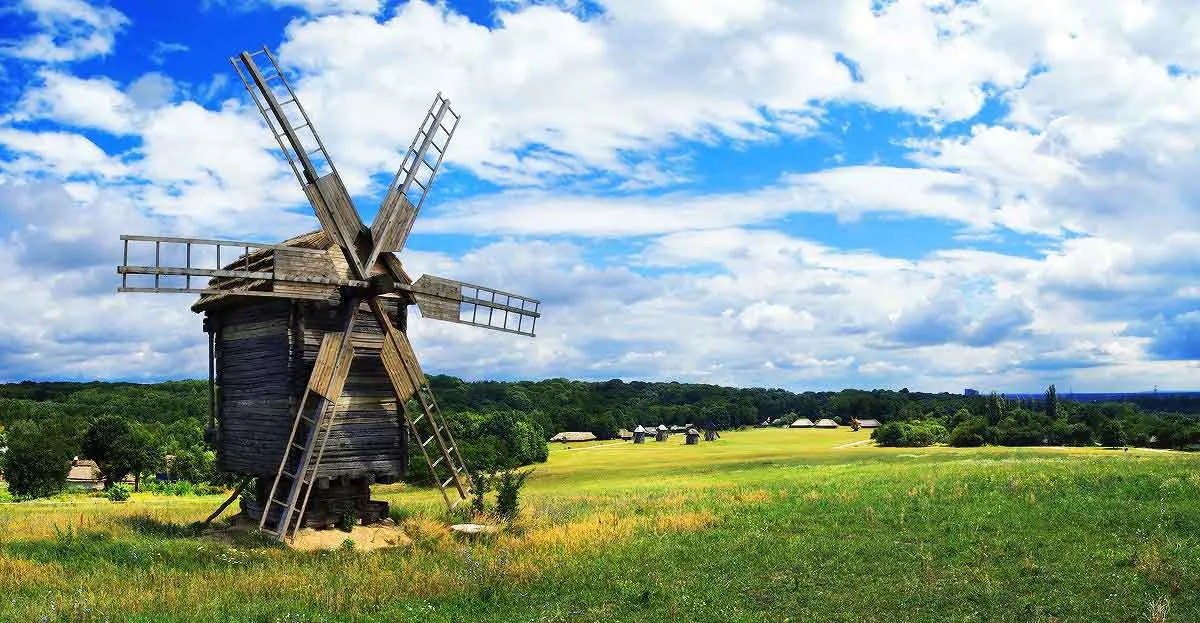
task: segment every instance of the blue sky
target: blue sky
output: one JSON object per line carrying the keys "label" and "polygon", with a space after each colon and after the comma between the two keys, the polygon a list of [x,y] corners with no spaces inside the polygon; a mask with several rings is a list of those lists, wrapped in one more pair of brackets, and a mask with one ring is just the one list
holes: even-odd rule
{"label": "blue sky", "polygon": [[206,370],[203,334],[186,296],[116,295],[121,232],[278,241],[317,225],[227,59],[265,44],[276,51],[368,222],[434,93],[443,91],[464,120],[402,258],[411,273],[435,273],[543,298],[546,311],[535,340],[418,319],[410,330],[427,369],[472,378],[657,379],[810,389],[873,387],[1033,391],[1053,382],[1084,392],[1196,387],[1200,374],[1199,209],[1195,200],[1200,134],[1200,54],[1182,2],[1059,2],[1050,7],[1024,0],[789,3],[777,0],[662,0],[451,2],[360,0],[208,0],[170,3],[24,0],[0,12],[0,234],[0,379],[158,379],[202,376]]}

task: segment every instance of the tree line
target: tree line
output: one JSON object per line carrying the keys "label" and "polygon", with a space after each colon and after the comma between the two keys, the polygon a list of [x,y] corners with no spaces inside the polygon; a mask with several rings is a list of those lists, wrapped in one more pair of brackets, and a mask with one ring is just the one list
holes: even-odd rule
{"label": "tree line", "polygon": [[[1081,403],[1060,399],[1053,390],[1038,398],[1009,399],[1002,396],[879,390],[802,392],[765,388],[735,388],[693,383],[622,381],[586,382],[558,378],[539,381],[466,381],[443,374],[428,378],[466,459],[475,469],[501,470],[546,460],[546,440],[558,431],[587,431],[605,440],[637,425],[714,424],[722,430],[768,423],[785,424],[799,418],[830,418],[847,425],[852,419],[874,419],[895,425],[884,429],[882,443],[905,444],[905,426],[917,442],[1015,445],[1119,443],[1179,449],[1200,444],[1200,396],[1142,396],[1121,402]],[[213,470],[213,456],[202,440],[208,416],[208,387],[206,381],[175,381],[155,384],[112,383],[30,382],[0,385],[0,445],[9,447],[0,464],[12,490],[13,478],[30,477],[35,492],[51,491],[64,478],[72,456],[104,459],[112,473],[140,475],[168,469],[172,476],[195,482],[227,483],[230,477]],[[418,451],[410,452],[410,481],[422,483],[427,474]],[[20,473],[29,469],[31,452],[51,467],[40,475]],[[119,450],[117,459],[104,456],[105,448]]]}

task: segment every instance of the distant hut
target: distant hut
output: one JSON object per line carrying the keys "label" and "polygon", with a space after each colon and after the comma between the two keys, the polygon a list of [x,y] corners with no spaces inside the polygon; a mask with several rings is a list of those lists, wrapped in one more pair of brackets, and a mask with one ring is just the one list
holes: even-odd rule
{"label": "distant hut", "polygon": [[549,441],[566,443],[571,442],[584,442],[597,440],[596,435],[590,432],[560,432],[553,436]]}
{"label": "distant hut", "polygon": [[633,444],[642,444],[645,442],[646,430],[642,425],[638,425],[633,432]]}
{"label": "distant hut", "polygon": [[771,423],[770,419],[766,419],[757,426],[761,428],[770,427]]}
{"label": "distant hut", "polygon": [[705,441],[710,442],[716,440],[719,436],[715,423],[710,421],[705,431]]}
{"label": "distant hut", "polygon": [[814,426],[815,428],[830,429],[835,429],[839,427],[839,426],[833,419],[823,418],[816,422]]}
{"label": "distant hut", "polygon": [[633,434],[631,431],[622,428],[618,432],[617,436],[619,439],[627,441],[633,439]]}
{"label": "distant hut", "polygon": [[103,488],[103,478],[96,462],[92,460],[75,457],[71,462],[65,484],[66,488],[95,490]]}
{"label": "distant hut", "polygon": [[878,428],[881,424],[878,420],[874,419],[863,419],[859,420],[859,424],[860,428]]}
{"label": "distant hut", "polygon": [[685,445],[698,445],[700,438],[700,434],[698,430],[694,428],[688,428],[685,434]]}
{"label": "distant hut", "polygon": [[688,427],[681,425],[673,425],[668,428],[671,433],[676,433],[685,432]]}
{"label": "distant hut", "polygon": [[668,437],[668,430],[666,426],[661,424],[657,427],[656,436],[656,442],[665,442]]}
{"label": "distant hut", "polygon": [[813,421],[807,418],[800,418],[797,419],[789,425],[789,428],[810,428],[814,427]]}

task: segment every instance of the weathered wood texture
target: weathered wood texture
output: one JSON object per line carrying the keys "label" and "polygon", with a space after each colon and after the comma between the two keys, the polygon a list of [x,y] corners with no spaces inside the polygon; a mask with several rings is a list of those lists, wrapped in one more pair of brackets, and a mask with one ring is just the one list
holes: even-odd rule
{"label": "weathered wood texture", "polygon": [[[218,464],[222,469],[250,476],[273,477],[277,471],[302,391],[309,382],[325,334],[343,328],[338,307],[322,302],[255,301],[210,312],[217,330],[218,382],[222,388]],[[347,377],[331,406],[336,417],[317,476],[318,480],[341,477],[369,477],[380,482],[391,482],[405,474],[407,461],[407,432],[380,355],[384,337],[365,304],[360,306],[351,340],[355,351]],[[395,299],[381,302],[392,319],[403,313]],[[312,411],[323,401],[312,400],[307,408]],[[331,340],[326,343],[336,346],[341,340]]]}
{"label": "weathered wood texture", "polygon": [[[348,509],[353,509],[364,525],[374,523],[388,516],[389,504],[385,501],[370,501],[370,477],[357,478],[340,478],[322,481],[312,491],[303,520],[305,527],[316,528],[331,528],[338,524],[343,512]],[[256,495],[254,501],[243,498],[241,509],[251,520],[258,521],[261,516],[264,501],[269,493],[271,481],[266,479],[258,479],[256,487]],[[277,506],[273,506],[272,515],[276,516],[281,509]]]}

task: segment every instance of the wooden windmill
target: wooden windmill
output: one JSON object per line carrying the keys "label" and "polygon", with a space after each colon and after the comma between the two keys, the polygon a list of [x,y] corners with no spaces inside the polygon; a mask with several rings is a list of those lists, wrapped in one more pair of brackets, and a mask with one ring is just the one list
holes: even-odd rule
{"label": "wooden windmill", "polygon": [[[209,439],[216,449],[219,469],[257,478],[255,501],[243,504],[243,511],[258,520],[261,528],[283,540],[303,525],[330,526],[350,508],[366,519],[386,514],[386,503],[370,501],[369,484],[396,480],[406,474],[410,435],[449,507],[467,498],[466,466],[406,336],[408,305],[417,304],[422,316],[533,337],[540,304],[536,299],[428,275],[413,282],[395,255],[405,242],[460,119],[439,92],[416,134],[371,226],[366,228],[309,117],[269,49],[230,58],[321,222],[321,229],[277,244],[125,235],[120,292],[188,292],[202,295],[191,309],[205,314],[204,326],[209,338],[210,406]],[[209,280],[194,287],[194,276]]]}

